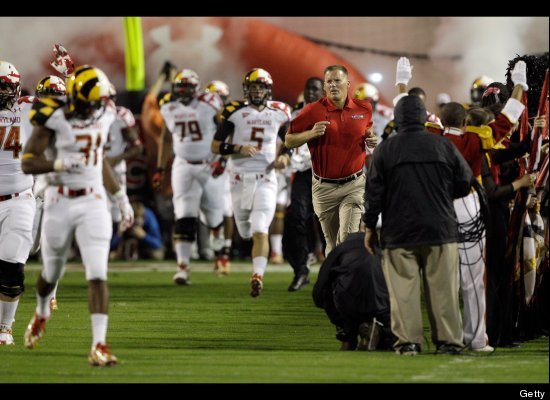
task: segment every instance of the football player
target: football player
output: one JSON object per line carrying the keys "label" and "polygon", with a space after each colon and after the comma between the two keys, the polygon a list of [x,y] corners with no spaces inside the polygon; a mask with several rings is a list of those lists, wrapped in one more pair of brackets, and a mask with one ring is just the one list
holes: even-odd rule
{"label": "football player", "polygon": [[[274,169],[286,167],[290,159],[288,150],[277,157],[276,151],[277,137],[283,140],[290,120],[290,107],[286,104],[270,100],[273,81],[270,74],[265,69],[255,68],[246,74],[243,83],[244,101],[232,101],[225,108],[221,116],[222,122],[212,142],[212,152],[223,155],[231,155],[230,164],[231,193],[233,210],[238,231],[242,239],[253,239],[252,255],[253,273],[250,281],[251,297],[259,296],[263,287],[263,276],[267,266],[269,248],[268,230],[275,212],[277,189],[277,180]],[[228,141],[231,135],[232,140]]]}
{"label": "football player", "polygon": [[[24,335],[25,346],[30,349],[36,347],[44,332],[51,313],[49,302],[51,292],[63,273],[69,249],[75,236],[84,265],[88,289],[88,300],[93,332],[92,345],[88,358],[91,366],[105,366],[117,364],[118,360],[111,352],[106,342],[108,319],[108,307],[107,266],[110,240],[112,233],[111,219],[107,206],[106,190],[113,194],[121,210],[124,225],[129,226],[133,223],[133,212],[125,192],[121,190],[108,163],[103,156],[110,126],[116,118],[112,108],[108,107],[110,82],[107,77],[99,68],[85,65],[76,68],[67,83],[67,103],[55,98],[45,98],[34,104],[30,114],[31,121],[35,127],[24,151],[22,164],[23,172],[30,174],[49,173],[45,197],[42,238],[42,248],[43,268],[37,282],[37,307]],[[46,159],[43,154],[49,146],[55,155],[53,160]]]}
{"label": "football player", "polygon": [[165,167],[172,150],[175,155],[171,177],[175,218],[174,245],[177,258],[178,270],[173,277],[175,284],[186,285],[190,283],[189,268],[192,245],[196,238],[199,214],[201,210],[210,229],[220,228],[223,221],[223,197],[219,195],[223,190],[223,181],[214,178],[220,174],[209,146],[217,128],[216,115],[224,107],[220,97],[215,93],[200,93],[200,78],[192,69],[183,69],[173,78],[171,91],[162,101],[160,110],[164,123],[160,147],[158,155],[157,172],[154,177],[153,183],[156,188],[160,188]]}
{"label": "football player", "polygon": [[0,345],[14,345],[12,325],[17,309],[20,295],[24,292],[24,275],[23,270],[33,243],[32,235],[33,219],[35,214],[36,202],[32,192],[33,180],[32,176],[25,175],[21,168],[22,152],[23,146],[30,134],[24,123],[25,117],[33,103],[26,101],[20,101],[21,86],[19,72],[10,62],[0,61]]}

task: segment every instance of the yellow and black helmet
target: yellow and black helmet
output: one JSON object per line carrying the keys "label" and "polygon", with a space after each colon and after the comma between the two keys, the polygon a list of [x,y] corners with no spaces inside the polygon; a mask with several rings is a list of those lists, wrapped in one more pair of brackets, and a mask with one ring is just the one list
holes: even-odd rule
{"label": "yellow and black helmet", "polygon": [[[265,104],[267,100],[271,98],[271,93],[273,82],[271,75],[265,70],[261,68],[254,68],[247,73],[244,78],[243,83],[243,92],[245,100],[249,100],[253,104],[257,105],[261,104]],[[267,90],[267,94],[260,99],[254,99],[250,98],[250,92],[249,88],[252,83],[259,83],[264,84]]]}
{"label": "yellow and black helmet", "polygon": [[494,80],[486,75],[481,75],[483,76],[478,77],[474,80],[470,89],[471,102],[473,105],[480,106],[483,94],[487,88]]}
{"label": "yellow and black helmet", "polygon": [[225,82],[217,80],[212,80],[214,81],[209,82],[207,86],[205,88],[205,92],[214,93],[216,93],[221,97],[224,104],[228,102],[227,101],[230,95],[230,91],[229,87]]}
{"label": "yellow and black helmet", "polygon": [[353,98],[361,100],[367,100],[372,102],[376,104],[379,99],[379,90],[373,85],[369,83],[364,82],[357,86],[354,91]]}
{"label": "yellow and black helmet", "polygon": [[110,82],[105,73],[98,68],[90,65],[84,65],[76,68],[73,74],[68,78],[67,85],[67,99],[69,106],[69,111],[74,114],[79,118],[86,119],[90,117],[95,111],[100,109],[106,105],[110,96]]}
{"label": "yellow and black helmet", "polygon": [[50,75],[43,78],[39,81],[36,87],[35,95],[39,98],[48,97],[55,96],[53,97],[64,96],[66,93],[66,86],[64,81],[60,78],[54,75]]}

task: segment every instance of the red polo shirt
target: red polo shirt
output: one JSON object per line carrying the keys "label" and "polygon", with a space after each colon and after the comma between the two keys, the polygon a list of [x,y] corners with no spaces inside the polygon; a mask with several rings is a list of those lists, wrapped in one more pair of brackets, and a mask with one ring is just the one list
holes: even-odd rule
{"label": "red polo shirt", "polygon": [[321,121],[329,121],[331,125],[328,125],[324,135],[307,142],[311,155],[313,172],[320,177],[334,179],[344,178],[357,172],[363,168],[365,161],[365,147],[364,140],[368,130],[372,125],[372,108],[369,101],[353,99],[348,95],[344,108],[340,111],[326,96],[316,102],[307,104],[292,122],[289,131],[291,133],[300,133],[312,129],[315,123]]}

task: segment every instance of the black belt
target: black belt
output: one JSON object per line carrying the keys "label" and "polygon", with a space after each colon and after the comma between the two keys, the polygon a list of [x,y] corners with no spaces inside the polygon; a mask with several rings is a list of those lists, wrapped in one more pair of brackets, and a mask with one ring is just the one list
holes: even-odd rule
{"label": "black belt", "polygon": [[16,194],[1,195],[0,198],[0,202],[12,199],[13,198],[17,197],[21,194],[17,193],[14,193]]}
{"label": "black belt", "polygon": [[185,160],[185,161],[189,164],[194,165],[198,165],[207,164],[210,162],[206,160],[191,161],[187,160]]}
{"label": "black belt", "polygon": [[361,170],[356,173],[346,177],[342,178],[335,179],[325,178],[320,177],[313,173],[313,176],[321,183],[342,184],[350,182],[356,179],[362,175],[363,174],[363,170]]}

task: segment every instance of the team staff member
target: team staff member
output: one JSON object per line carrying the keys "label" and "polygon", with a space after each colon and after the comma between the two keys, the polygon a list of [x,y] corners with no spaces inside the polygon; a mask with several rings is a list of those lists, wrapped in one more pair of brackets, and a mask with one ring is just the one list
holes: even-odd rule
{"label": "team staff member", "polygon": [[285,145],[289,148],[295,148],[307,142],[311,154],[313,174],[312,193],[314,210],[319,219],[327,243],[326,255],[338,244],[344,241],[348,234],[359,230],[360,217],[363,210],[363,196],[365,184],[363,169],[366,155],[365,150],[376,146],[377,140],[372,128],[372,107],[368,101],[354,99],[347,93],[350,86],[347,69],[341,65],[331,65],[324,70],[324,88],[326,96],[316,102],[306,105],[303,110],[291,123],[290,128],[285,137]]}

